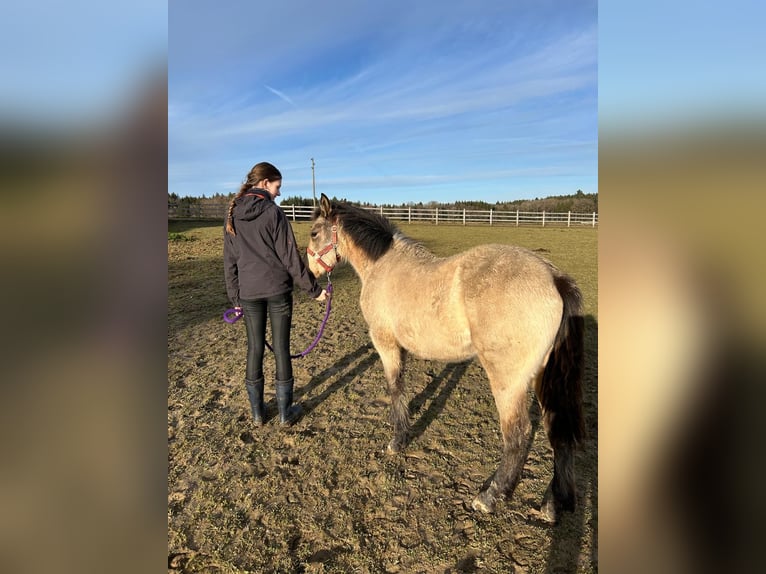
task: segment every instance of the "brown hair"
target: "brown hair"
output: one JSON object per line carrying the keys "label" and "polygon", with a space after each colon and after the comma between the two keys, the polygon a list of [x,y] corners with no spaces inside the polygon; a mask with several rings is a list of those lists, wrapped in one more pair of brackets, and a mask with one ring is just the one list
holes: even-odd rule
{"label": "brown hair", "polygon": [[228,233],[232,235],[236,235],[233,225],[233,211],[236,200],[244,195],[250,189],[258,187],[258,184],[265,180],[273,181],[283,179],[280,171],[273,165],[267,162],[262,162],[253,166],[237,194],[231,200],[227,213],[225,228]]}

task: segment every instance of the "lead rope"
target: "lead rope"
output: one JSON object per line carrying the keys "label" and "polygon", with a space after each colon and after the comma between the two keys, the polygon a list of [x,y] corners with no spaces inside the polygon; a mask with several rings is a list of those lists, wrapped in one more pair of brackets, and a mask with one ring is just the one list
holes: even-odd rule
{"label": "lead rope", "polygon": [[[327,294],[325,315],[322,321],[318,332],[311,344],[305,350],[300,353],[291,355],[292,359],[305,357],[315,348],[322,336],[330,315],[332,295],[333,287],[330,280],[330,274],[328,271],[327,276],[327,286],[326,288]],[[232,324],[239,320],[243,315],[242,311],[235,308],[231,308],[223,313],[223,318],[227,323]],[[273,348],[268,342],[264,342],[266,346],[270,351],[274,352]]]}

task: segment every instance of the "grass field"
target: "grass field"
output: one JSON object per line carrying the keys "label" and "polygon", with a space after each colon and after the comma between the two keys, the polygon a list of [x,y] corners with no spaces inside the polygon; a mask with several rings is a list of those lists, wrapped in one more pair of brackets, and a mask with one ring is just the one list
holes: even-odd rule
{"label": "grass field", "polygon": [[[582,229],[401,225],[401,230],[444,257],[480,243],[510,243],[533,249],[575,278],[583,292],[586,317],[585,405],[588,434],[577,460],[580,507],[554,527],[540,523],[534,516],[552,472],[552,453],[539,422],[539,411],[529,395],[534,438],[518,487],[491,517],[471,512],[470,501],[498,462],[501,444],[496,412],[486,377],[477,363],[446,364],[412,359],[405,375],[413,424],[411,441],[404,453],[392,457],[382,452],[390,437],[385,379],[358,306],[360,284],[351,267],[334,271],[333,311],[323,339],[312,355],[294,362],[297,397],[307,414],[295,426],[285,430],[272,420],[260,430],[250,427],[244,383],[246,336],[242,322],[229,326],[220,317],[228,306],[223,279],[221,223],[169,222],[168,237],[169,314],[168,319],[168,553],[171,572],[596,572],[597,564],[597,229]],[[323,307],[297,292],[293,323],[293,351],[300,351],[312,340],[323,315]],[[274,416],[273,358],[267,355],[267,407]],[[292,224],[301,250],[307,245],[309,224]]]}

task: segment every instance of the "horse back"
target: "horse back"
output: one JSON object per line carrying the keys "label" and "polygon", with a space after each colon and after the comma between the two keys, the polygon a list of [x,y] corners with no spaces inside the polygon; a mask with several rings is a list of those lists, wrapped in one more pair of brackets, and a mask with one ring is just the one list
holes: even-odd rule
{"label": "horse back", "polygon": [[496,350],[507,352],[511,346],[522,353],[521,346],[528,347],[537,354],[545,354],[551,347],[561,318],[562,301],[554,282],[554,268],[532,252],[510,245],[482,245],[448,258],[422,258],[394,250],[379,260],[374,271],[364,285],[360,302],[364,316],[372,330],[388,332],[404,348],[417,356],[434,360],[457,361],[468,359],[483,351]]}
{"label": "horse back", "polygon": [[470,250],[463,254],[459,271],[465,309],[471,328],[473,343],[479,353],[499,352],[539,357],[541,363],[552,346],[558,329],[563,311],[563,302],[556,285],[557,271],[555,267],[531,251],[519,247],[507,245],[483,245]]}

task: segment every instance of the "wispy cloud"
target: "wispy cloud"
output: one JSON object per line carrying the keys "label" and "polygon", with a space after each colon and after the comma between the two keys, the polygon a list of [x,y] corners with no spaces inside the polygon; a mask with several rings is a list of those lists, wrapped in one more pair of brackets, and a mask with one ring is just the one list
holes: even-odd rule
{"label": "wispy cloud", "polygon": [[272,93],[277,96],[284,101],[293,106],[296,104],[286,95],[282,92],[268,85],[264,85],[265,88]]}

